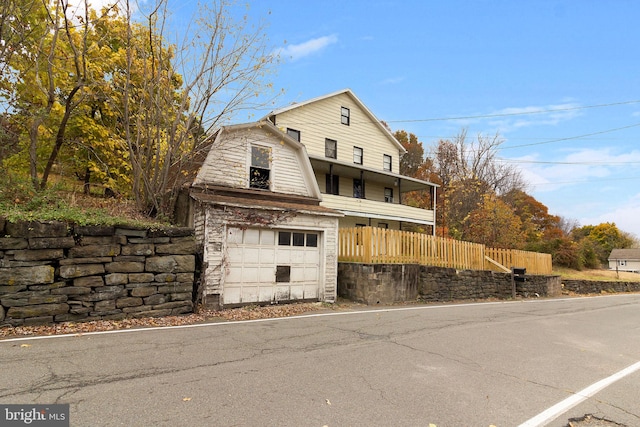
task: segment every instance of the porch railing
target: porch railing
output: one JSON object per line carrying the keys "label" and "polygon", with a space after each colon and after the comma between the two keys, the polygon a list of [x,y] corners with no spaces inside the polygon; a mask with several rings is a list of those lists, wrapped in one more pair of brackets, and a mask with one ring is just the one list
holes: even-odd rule
{"label": "porch railing", "polygon": [[371,227],[339,228],[339,262],[355,262],[368,264],[397,263],[417,264],[461,269],[507,271],[511,267],[525,267],[528,274],[551,274],[552,270],[551,255],[540,253],[517,250],[489,248],[482,244],[467,242],[417,233]]}

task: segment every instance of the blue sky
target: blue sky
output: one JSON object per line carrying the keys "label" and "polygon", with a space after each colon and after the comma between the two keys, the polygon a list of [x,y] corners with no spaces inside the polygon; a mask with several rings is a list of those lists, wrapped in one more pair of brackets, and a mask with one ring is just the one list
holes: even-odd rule
{"label": "blue sky", "polygon": [[[350,87],[378,118],[387,122],[393,130],[403,129],[417,135],[427,151],[440,138],[452,138],[465,127],[469,136],[501,134],[505,141],[499,154],[503,160],[519,167],[527,180],[529,193],[549,208],[550,213],[579,221],[580,225],[615,222],[619,227],[640,237],[640,56],[638,51],[640,2],[634,0],[512,1],[485,0],[309,1],[270,0],[249,2],[248,19],[267,21],[270,44],[283,58],[273,82],[276,89],[285,90],[274,106],[279,107]],[[178,15],[187,13],[197,3],[181,0]]]}

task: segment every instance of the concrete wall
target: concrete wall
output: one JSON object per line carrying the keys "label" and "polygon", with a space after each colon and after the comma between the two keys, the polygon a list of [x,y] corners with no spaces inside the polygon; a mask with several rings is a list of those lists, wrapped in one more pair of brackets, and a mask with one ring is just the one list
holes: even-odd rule
{"label": "concrete wall", "polygon": [[134,317],[161,316],[192,312],[197,250],[193,230],[187,228],[145,229],[99,226],[91,227],[75,226],[60,222],[13,222],[0,221],[0,248],[0,324],[30,325],[69,321],[87,321],[101,319],[120,319]]}
{"label": "concrete wall", "polygon": [[[511,275],[507,273],[498,273],[490,271],[458,270],[447,268],[412,265],[372,265],[349,263],[338,263],[338,293],[340,297],[369,304],[387,304],[417,300],[428,301],[442,301],[496,298],[503,299],[512,298],[512,288]],[[525,282],[516,282],[516,295],[524,297],[543,296],[559,296],[563,288],[559,276],[536,276],[528,275]]]}

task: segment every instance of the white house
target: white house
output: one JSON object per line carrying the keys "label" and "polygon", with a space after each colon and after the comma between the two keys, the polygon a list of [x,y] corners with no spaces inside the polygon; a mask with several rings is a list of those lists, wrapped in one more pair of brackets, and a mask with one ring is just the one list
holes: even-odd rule
{"label": "white house", "polygon": [[[263,120],[268,120],[306,147],[316,179],[323,194],[321,205],[342,212],[345,216],[340,219],[340,227],[370,226],[401,230],[407,225],[417,225],[428,229],[435,234],[436,184],[399,174],[400,157],[406,151],[385,126],[349,89],[346,89],[270,112]],[[421,209],[403,204],[403,194],[410,191],[425,191],[430,195],[431,209]]]}
{"label": "white house", "polygon": [[[188,202],[178,202],[185,224],[195,228],[197,238],[203,249],[203,268],[199,290],[204,305],[216,308],[252,303],[274,303],[294,300],[335,301],[337,291],[338,227],[369,226],[401,230],[408,226],[420,226],[435,234],[436,184],[399,174],[400,157],[406,151],[389,131],[351,91],[347,89],[274,111],[258,122],[224,127],[218,131],[209,151],[190,188]],[[432,203],[431,210],[403,205],[403,194],[410,191],[427,192]]]}
{"label": "white house", "polygon": [[224,127],[218,132],[210,150],[191,187],[190,196],[195,203],[192,209],[196,235],[203,248],[203,267],[200,290],[204,305],[215,308],[251,303],[276,303],[281,301],[306,300],[334,302],[336,295],[337,269],[337,236],[339,212],[320,205],[321,195],[304,146],[279,130],[268,121]]}
{"label": "white house", "polygon": [[640,272],[640,249],[613,249],[608,259],[609,265],[609,269],[621,271]]}

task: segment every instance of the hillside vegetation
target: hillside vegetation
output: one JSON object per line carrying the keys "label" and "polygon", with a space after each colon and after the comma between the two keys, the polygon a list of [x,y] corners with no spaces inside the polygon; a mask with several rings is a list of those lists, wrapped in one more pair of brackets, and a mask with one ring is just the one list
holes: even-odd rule
{"label": "hillside vegetation", "polygon": [[564,267],[555,267],[554,265],[553,273],[559,275],[564,279],[586,280],[603,281],[620,281],[635,282],[640,281],[640,274],[629,272],[616,272],[615,270],[601,269],[594,269],[576,270]]}

